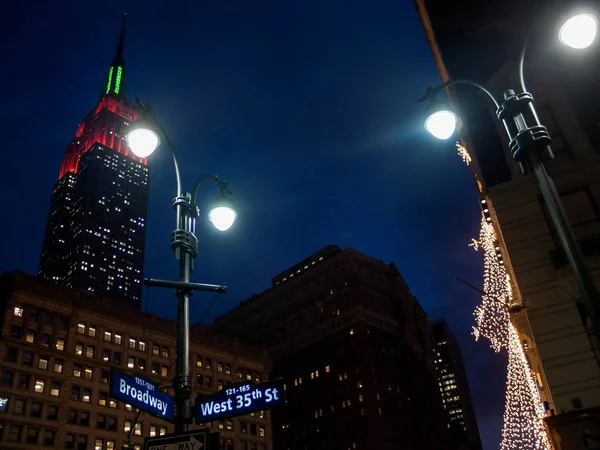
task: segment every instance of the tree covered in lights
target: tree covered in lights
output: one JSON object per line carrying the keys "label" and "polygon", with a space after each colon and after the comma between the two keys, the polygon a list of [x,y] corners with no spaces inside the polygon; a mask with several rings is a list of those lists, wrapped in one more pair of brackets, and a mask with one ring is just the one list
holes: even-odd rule
{"label": "tree covered in lights", "polygon": [[[544,413],[535,382],[516,329],[510,320],[509,305],[512,295],[509,277],[503,264],[499,261],[498,254],[497,236],[493,226],[482,213],[480,234],[478,240],[473,240],[472,245],[476,250],[482,250],[484,254],[484,294],[481,302],[474,311],[475,323],[473,333],[476,339],[486,338],[496,353],[506,349],[508,356],[508,364],[501,450],[549,450],[551,446],[543,422]],[[468,166],[472,159],[465,147],[457,143],[458,153]]]}

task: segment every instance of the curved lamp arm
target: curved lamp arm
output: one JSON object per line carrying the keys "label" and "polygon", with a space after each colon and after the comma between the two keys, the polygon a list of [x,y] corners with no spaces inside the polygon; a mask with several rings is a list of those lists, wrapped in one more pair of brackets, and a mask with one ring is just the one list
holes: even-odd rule
{"label": "curved lamp arm", "polygon": [[231,192],[228,187],[226,181],[219,179],[217,175],[204,174],[199,177],[196,181],[193,188],[192,193],[192,204],[196,205],[196,199],[199,187],[202,182],[207,179],[213,182],[219,186],[221,193],[225,193],[231,195]]}
{"label": "curved lamp arm", "polygon": [[472,86],[478,89],[483,92],[491,99],[495,106],[497,111],[499,109],[500,105],[492,93],[485,87],[479,83],[468,80],[460,79],[454,80],[449,80],[443,83],[435,88],[428,88],[425,95],[418,102],[423,102],[429,99],[433,100],[438,92],[444,89],[453,85],[459,84],[463,84]]}
{"label": "curved lamp arm", "polygon": [[134,99],[138,105],[142,108],[143,112],[147,114],[157,126],[163,135],[171,152],[173,158],[174,166],[176,174],[177,190],[177,197],[180,197],[182,194],[182,184],[181,179],[180,168],[175,147],[169,135],[164,126],[160,121],[153,113],[150,106],[146,104],[138,98]]}

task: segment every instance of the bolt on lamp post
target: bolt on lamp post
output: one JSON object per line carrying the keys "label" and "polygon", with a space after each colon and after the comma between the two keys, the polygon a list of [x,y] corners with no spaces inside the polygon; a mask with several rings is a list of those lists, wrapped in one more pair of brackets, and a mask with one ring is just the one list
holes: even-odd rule
{"label": "bolt on lamp post", "polygon": [[186,431],[192,420],[192,410],[190,404],[192,385],[189,367],[189,299],[193,290],[217,292],[226,292],[226,286],[190,282],[190,275],[193,270],[193,261],[198,255],[198,242],[195,232],[195,224],[200,212],[195,203],[199,186],[205,180],[215,183],[221,192],[211,207],[207,217],[219,231],[225,231],[232,226],[237,217],[234,205],[229,197],[231,193],[226,182],[213,175],[203,175],[198,178],[191,193],[182,192],[180,168],[175,148],[165,128],[152,112],[151,107],[140,100],[135,100],[145,114],[143,118],[133,123],[126,137],[127,142],[132,152],[139,157],[147,157],[159,146],[161,141],[153,126],[157,127],[165,139],[172,155],[176,174],[177,194],[173,202],[176,213],[176,229],[172,232],[171,246],[179,263],[179,281],[171,281],[151,279],[145,279],[146,285],[175,288],[178,302],[176,370],[172,383],[175,392],[174,419],[176,433]]}
{"label": "bolt on lamp post", "polygon": [[[533,97],[526,89],[524,78],[524,61],[528,42],[526,41],[520,54],[519,67],[519,80],[522,93],[517,94],[511,89],[505,91],[502,105],[498,102],[492,93],[481,84],[467,80],[449,80],[435,88],[428,88],[426,93],[419,101],[430,101],[426,111],[427,117],[424,126],[437,139],[448,139],[453,135],[457,122],[456,114],[446,106],[436,100],[436,95],[447,87],[458,84],[471,85],[486,94],[494,104],[497,118],[502,121],[509,139],[509,147],[514,160],[518,163],[523,174],[533,172],[535,176],[561,243],[574,274],[582,300],[596,333],[600,335],[600,296],[591,274],[585,263],[581,249],[572,229],[556,188],[544,165],[542,158],[554,158],[551,148],[551,139],[546,127],[541,124],[534,105]],[[558,37],[562,43],[576,49],[582,49],[591,45],[595,39],[598,25],[596,18],[591,14],[586,13],[572,16],[561,26]]]}

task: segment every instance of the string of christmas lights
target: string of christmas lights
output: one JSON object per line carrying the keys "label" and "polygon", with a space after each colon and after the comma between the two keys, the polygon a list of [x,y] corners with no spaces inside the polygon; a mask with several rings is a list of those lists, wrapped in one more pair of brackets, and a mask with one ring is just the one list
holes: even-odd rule
{"label": "string of christmas lights", "polygon": [[[498,258],[497,236],[493,226],[482,212],[481,225],[479,239],[472,241],[471,246],[484,252],[484,281],[482,301],[474,310],[475,324],[473,331],[476,340],[482,337],[488,340],[494,351],[499,352],[504,348],[508,354],[508,366],[501,450],[550,450],[551,446],[543,422],[544,412],[533,376],[517,331],[510,319],[508,305],[513,297],[509,277],[502,262]],[[457,142],[457,152],[468,166],[472,160],[466,148]]]}

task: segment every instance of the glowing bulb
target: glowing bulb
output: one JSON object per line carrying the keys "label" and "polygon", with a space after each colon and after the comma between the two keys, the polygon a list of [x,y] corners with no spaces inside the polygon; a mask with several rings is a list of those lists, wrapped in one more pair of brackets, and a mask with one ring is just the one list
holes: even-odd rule
{"label": "glowing bulb", "polygon": [[559,33],[559,38],[562,43],[570,47],[577,49],[584,49],[590,46],[595,39],[597,32],[597,20],[592,14],[579,14],[568,19],[561,27]]}
{"label": "glowing bulb", "polygon": [[213,224],[218,231],[225,231],[231,227],[236,219],[237,214],[233,208],[226,206],[219,206],[212,209],[209,213],[209,219]]}
{"label": "glowing bulb", "polygon": [[126,139],[129,147],[134,154],[139,157],[146,157],[153,153],[160,143],[160,140],[157,134],[151,130],[146,128],[136,128],[127,133]]}
{"label": "glowing bulb", "polygon": [[435,137],[442,140],[445,140],[450,138],[456,129],[457,119],[456,115],[452,112],[448,110],[441,110],[433,113],[425,120],[425,127],[428,132]]}

